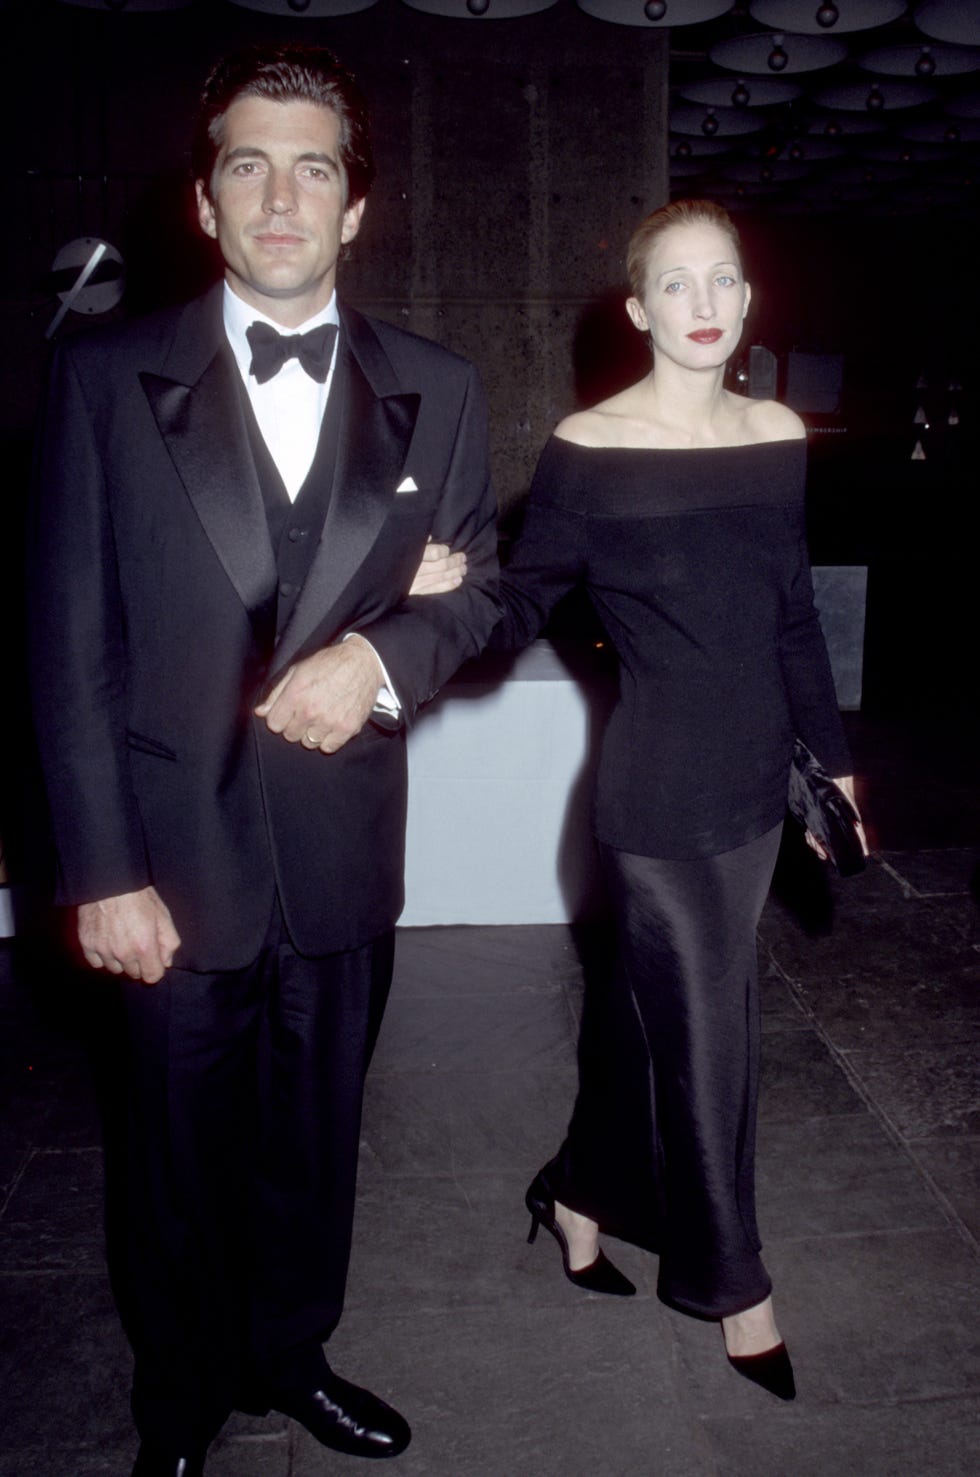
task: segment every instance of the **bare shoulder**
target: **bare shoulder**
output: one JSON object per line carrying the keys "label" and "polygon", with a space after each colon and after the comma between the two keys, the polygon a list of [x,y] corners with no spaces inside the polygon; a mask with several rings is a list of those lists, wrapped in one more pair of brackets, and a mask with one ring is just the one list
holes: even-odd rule
{"label": "bare shoulder", "polygon": [[605,444],[608,439],[608,417],[599,406],[591,409],[575,412],[563,419],[555,428],[554,435],[560,439],[584,446],[597,446]]}
{"label": "bare shoulder", "polygon": [[605,447],[630,444],[637,438],[637,421],[642,418],[642,404],[640,398],[641,385],[632,386],[590,408],[573,413],[562,420],[553,433],[559,438],[587,447]]}
{"label": "bare shoulder", "polygon": [[806,428],[798,415],[788,407],[774,400],[749,400],[745,412],[746,420],[752,431],[752,440],[765,441],[804,439],[806,435]]}

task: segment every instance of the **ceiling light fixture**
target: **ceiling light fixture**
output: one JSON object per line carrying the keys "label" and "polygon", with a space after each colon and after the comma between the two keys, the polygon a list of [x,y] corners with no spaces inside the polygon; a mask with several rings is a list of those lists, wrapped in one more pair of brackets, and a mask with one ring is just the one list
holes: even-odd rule
{"label": "ceiling light fixture", "polygon": [[774,45],[767,58],[767,64],[770,70],[781,73],[789,63],[789,56],[782,44],[784,39],[783,35],[775,35],[773,39]]}

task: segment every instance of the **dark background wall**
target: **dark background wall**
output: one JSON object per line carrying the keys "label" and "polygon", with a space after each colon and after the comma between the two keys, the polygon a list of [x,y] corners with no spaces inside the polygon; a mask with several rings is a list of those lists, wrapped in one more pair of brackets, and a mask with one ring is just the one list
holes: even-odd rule
{"label": "dark background wall", "polygon": [[[0,298],[9,350],[0,373],[0,421],[8,469],[18,465],[33,422],[46,349],[44,333],[56,310],[50,271],[56,251],[75,236],[104,236],[122,251],[127,266],[127,298],[119,312],[134,312],[196,292],[216,270],[194,224],[186,152],[200,79],[217,53],[243,41],[310,37],[332,44],[361,76],[376,115],[379,177],[353,257],[343,270],[343,291],[360,306],[445,342],[478,362],[490,389],[496,481],[504,507],[523,494],[541,441],[561,413],[644,371],[644,351],[622,315],[623,252],[633,223],[667,198],[668,32],[610,26],[585,15],[569,2],[525,19],[478,26],[432,17],[387,0],[360,14],[332,21],[277,20],[227,4],[203,4],[167,14],[111,14],[39,0],[28,5],[0,0],[15,196]],[[961,416],[957,445],[972,435],[976,320],[975,233],[961,223],[945,228],[942,215],[856,218],[845,204],[827,215],[740,214],[755,297],[746,337],[784,355],[795,346],[845,355],[843,415],[856,467],[870,457],[907,461],[921,375],[928,380],[933,444],[938,448],[951,404]],[[72,313],[59,332],[75,332],[87,320]]]}
{"label": "dark background wall", "polygon": [[[224,6],[162,14],[105,15],[40,1],[3,12],[3,31],[13,69],[20,225],[13,260],[3,277],[4,313],[18,362],[0,389],[9,432],[22,433],[33,419],[47,327],[55,311],[45,284],[56,250],[74,236],[104,236],[122,251],[129,273],[127,312],[196,291],[213,268],[191,221],[186,155],[197,90],[210,61],[225,48],[253,39],[313,38],[331,44],[359,75],[374,107],[379,174],[359,240],[342,274],[342,290],[358,305],[453,347],[479,363],[492,399],[495,475],[503,504],[525,489],[537,450],[552,424],[573,403],[575,330],[586,307],[620,281],[623,246],[634,221],[666,199],[666,36],[651,30],[625,38],[574,8],[483,28],[428,17],[389,0],[364,13],[335,21],[287,22]],[[73,314],[62,331],[75,331],[80,320]]]}

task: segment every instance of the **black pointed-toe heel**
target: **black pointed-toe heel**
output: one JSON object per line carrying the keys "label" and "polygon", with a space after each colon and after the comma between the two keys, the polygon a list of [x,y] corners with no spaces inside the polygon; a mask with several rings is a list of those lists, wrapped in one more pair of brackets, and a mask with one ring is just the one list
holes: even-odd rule
{"label": "black pointed-toe heel", "polygon": [[588,1291],[621,1296],[633,1296],[636,1291],[634,1284],[619,1271],[605,1256],[601,1249],[593,1262],[582,1269],[574,1270],[570,1269],[568,1242],[554,1215],[554,1199],[539,1174],[528,1189],[525,1199],[531,1218],[531,1226],[528,1238],[529,1245],[535,1241],[539,1227],[543,1225],[554,1237],[560,1248],[565,1275],[575,1286]]}
{"label": "black pointed-toe heel", "polygon": [[742,1356],[727,1355],[729,1363],[740,1375],[757,1384],[781,1400],[790,1401],[796,1397],[795,1380],[791,1361],[785,1343],[781,1342],[774,1347],[759,1354]]}

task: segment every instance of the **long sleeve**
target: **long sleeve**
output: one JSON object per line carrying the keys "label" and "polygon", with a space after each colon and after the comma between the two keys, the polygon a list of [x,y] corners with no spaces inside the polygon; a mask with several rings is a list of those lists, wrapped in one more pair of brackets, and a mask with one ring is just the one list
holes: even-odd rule
{"label": "long sleeve", "polygon": [[797,563],[789,592],[780,644],[780,657],[790,713],[796,734],[812,751],[832,777],[851,773],[851,760],[841,721],[832,672],[821,626],[815,605],[805,534],[800,532]]}
{"label": "long sleeve", "polygon": [[451,462],[430,530],[433,538],[467,554],[467,577],[460,589],[443,595],[406,597],[396,608],[358,630],[372,644],[388,673],[406,720],[410,722],[417,708],[430,699],[464,661],[480,653],[499,614],[497,601],[496,504],[489,477],[486,399],[476,371],[469,367]]}
{"label": "long sleeve", "polygon": [[42,431],[29,524],[28,569],[30,659],[33,715],[59,857],[58,903],[79,903],[138,889],[149,881],[143,833],[129,772],[125,708],[125,629],[113,533],[107,505],[104,472],[85,391],[68,350],[61,349],[55,356]]}
{"label": "long sleeve", "polygon": [[544,450],[531,486],[522,527],[509,562],[500,577],[500,601],[504,612],[491,637],[490,648],[496,650],[516,650],[532,642],[563,595],[584,579],[586,570],[586,516],[562,501],[559,476],[560,458],[555,456],[553,440]]}

